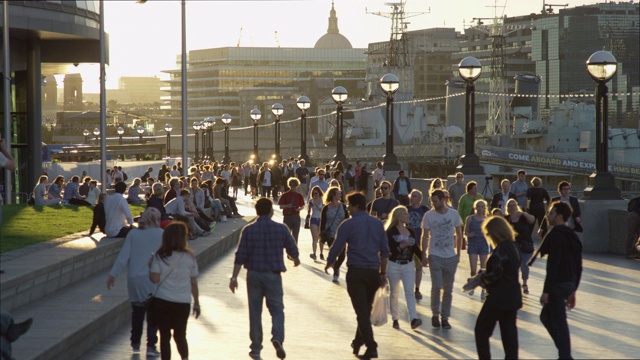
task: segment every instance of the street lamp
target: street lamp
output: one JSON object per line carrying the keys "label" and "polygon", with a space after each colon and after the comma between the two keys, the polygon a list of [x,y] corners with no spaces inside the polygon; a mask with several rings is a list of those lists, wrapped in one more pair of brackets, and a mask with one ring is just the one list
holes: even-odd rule
{"label": "street lamp", "polygon": [[90,133],[88,129],[84,129],[83,134],[85,138],[84,141],[85,144],[89,143],[88,142],[88,137],[90,134]]}
{"label": "street lamp", "polygon": [[198,132],[201,128],[202,127],[201,123],[196,121],[196,122],[193,123],[193,128],[195,132],[195,161],[198,161],[199,159],[199,148],[198,144],[199,136]]}
{"label": "street lamp", "polygon": [[607,200],[622,199],[620,190],[615,185],[615,176],[608,171],[608,90],[606,84],[615,74],[617,70],[617,62],[614,56],[610,52],[604,51],[597,51],[591,55],[586,62],[587,70],[590,75],[598,84],[595,90],[596,100],[596,170],[590,177],[591,181],[591,185],[584,189],[585,199],[602,200]]}
{"label": "street lamp", "polygon": [[283,106],[279,103],[275,103],[272,107],[272,112],[275,116],[275,159],[278,164],[281,160],[280,147],[280,116],[283,114],[284,110]]}
{"label": "street lamp", "polygon": [[215,118],[213,117],[208,117],[203,121],[206,123],[206,127],[208,134],[208,139],[207,154],[210,161],[213,162],[215,161],[215,158],[213,154],[213,148],[214,144],[213,139],[213,128],[216,122]]}
{"label": "street lamp", "polygon": [[261,118],[261,113],[259,109],[255,109],[251,110],[250,115],[253,120],[254,124],[254,159],[255,163],[260,164],[260,161],[258,153],[258,125],[259,121]]}
{"label": "street lamp", "polygon": [[475,132],[475,90],[474,81],[480,77],[482,70],[482,66],[478,59],[471,57],[466,57],[459,63],[458,68],[460,75],[466,84],[465,101],[465,154],[460,157],[461,165],[457,165],[457,170],[466,175],[480,174],[484,174],[484,168],[480,166],[478,157],[475,153],[475,146],[474,142]]}
{"label": "street lamp", "polygon": [[137,127],[136,130],[139,135],[139,140],[142,145],[143,139],[144,127],[140,125],[140,126]]}
{"label": "street lamp", "polygon": [[339,160],[343,165],[346,163],[346,157],[343,152],[343,113],[342,115],[343,107],[343,103],[347,100],[348,96],[347,90],[341,86],[337,86],[332,91],[332,96],[333,100],[337,103],[337,109],[336,128],[337,134],[336,143],[337,141],[336,149],[336,153],[333,159],[336,164]]}
{"label": "street lamp", "polygon": [[100,130],[99,128],[94,128],[93,133],[96,138],[99,136],[100,136],[101,131]]}
{"label": "street lamp", "polygon": [[170,132],[172,131],[173,127],[171,124],[167,123],[164,128],[167,134],[167,158],[170,158]]}
{"label": "street lamp", "polygon": [[119,144],[122,145],[123,143],[123,135],[125,131],[123,127],[118,127],[117,132],[119,136]]}
{"label": "street lamp", "polygon": [[384,168],[385,171],[399,171],[401,167],[397,160],[397,157],[394,153],[394,130],[393,95],[398,89],[400,84],[397,76],[393,74],[385,74],[379,81],[380,86],[387,96],[386,101],[386,152],[383,158]]}
{"label": "street lamp", "polygon": [[301,153],[298,158],[305,161],[305,163],[309,163],[309,159],[306,153],[307,134],[306,127],[306,112],[310,107],[310,102],[309,98],[305,96],[302,96],[297,99],[296,104],[301,111]]}
{"label": "street lamp", "polygon": [[226,113],[222,115],[221,119],[225,126],[224,130],[225,152],[223,159],[223,163],[225,164],[229,164],[230,162],[229,149],[229,130],[228,126],[232,119],[231,115],[230,115]]}

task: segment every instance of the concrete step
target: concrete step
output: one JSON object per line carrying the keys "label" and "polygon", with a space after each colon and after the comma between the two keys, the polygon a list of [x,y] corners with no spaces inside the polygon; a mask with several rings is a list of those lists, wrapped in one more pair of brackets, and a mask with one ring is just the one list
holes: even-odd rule
{"label": "concrete step", "polygon": [[[79,239],[76,247],[71,243],[63,249],[54,248],[42,250],[8,261],[6,268],[8,275],[17,268],[19,264],[10,264],[20,260],[26,268],[26,260],[42,260],[43,268],[15,275],[2,281],[2,308],[5,309],[4,294],[4,285],[14,293],[6,296],[11,302],[11,311],[16,321],[32,317],[34,321],[32,329],[13,345],[13,356],[17,359],[76,359],[93,346],[129,321],[131,308],[127,295],[126,274],[122,274],[116,281],[116,285],[109,291],[106,287],[107,274],[114,261],[123,242],[122,239],[107,240],[102,245],[94,243],[93,248],[80,250],[83,240]],[[253,217],[231,219],[225,223],[219,223],[212,234],[189,242],[190,246],[196,254],[199,266],[204,267],[226,251],[237,244],[242,227],[255,218]],[[17,303],[27,304],[18,308]],[[27,284],[22,286],[21,280]]]}

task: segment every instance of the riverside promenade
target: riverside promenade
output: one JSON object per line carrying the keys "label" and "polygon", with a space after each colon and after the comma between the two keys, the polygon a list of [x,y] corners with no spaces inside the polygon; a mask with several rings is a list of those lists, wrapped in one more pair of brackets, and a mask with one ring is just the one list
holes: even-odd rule
{"label": "riverside promenade", "polygon": [[[569,313],[569,322],[572,334],[573,357],[583,359],[636,359],[640,351],[640,340],[636,337],[640,332],[640,290],[638,283],[640,276],[640,260],[628,260],[623,257],[603,254],[585,254],[583,278],[577,296],[577,307]],[[284,345],[288,359],[353,359],[350,346],[356,326],[355,316],[346,289],[344,264],[339,284],[332,283],[331,277],[323,273],[325,262],[310,260],[311,238],[309,230],[301,229],[299,243],[302,265],[294,268],[292,262],[286,262],[288,270],[283,276],[286,334]],[[460,290],[469,274],[468,258],[464,252],[456,274],[450,330],[432,329],[430,323],[430,276],[426,267],[421,287],[424,298],[418,302],[418,313],[424,324],[415,331],[411,330],[404,300],[401,292],[399,309],[402,317],[399,330],[392,329],[390,317],[387,325],[374,329],[380,359],[438,359],[449,358],[462,359],[477,358],[473,331],[476,318],[482,306],[478,290],[472,298]],[[187,333],[190,349],[190,359],[248,359],[249,345],[249,328],[245,269],[239,275],[239,288],[234,296],[227,287],[232,270],[235,250],[230,249],[208,266],[200,269],[199,283],[202,314],[199,319],[190,318]],[[539,320],[540,306],[539,299],[544,279],[546,258],[537,260],[531,270],[529,282],[530,294],[524,296],[524,306],[518,314],[520,358],[533,359],[557,358],[557,352],[552,340]],[[133,354],[129,345],[130,326],[126,324],[86,352],[80,359],[87,360],[144,359],[145,353]],[[270,342],[270,318],[266,306],[263,312],[264,346],[261,354],[263,359],[277,359]],[[492,358],[504,358],[498,326],[491,341]],[[172,358],[180,358],[173,343]],[[280,210],[276,210],[276,221],[282,221]],[[125,283],[121,280],[116,286],[125,287]]]}
{"label": "riverside promenade", "polygon": [[[117,239],[79,238],[1,255],[7,273],[0,276],[2,310],[9,308],[19,322],[33,316],[33,328],[14,345],[14,357],[19,360],[32,359],[134,360],[146,358],[144,350],[135,355],[129,346],[130,312],[126,288],[126,274],[122,273],[110,291],[106,290],[106,276],[117,253]],[[574,358],[603,359],[636,359],[640,349],[639,333],[640,293],[637,283],[640,278],[640,261],[606,254],[585,254],[583,278],[577,295],[577,307],[569,313]],[[245,270],[239,275],[239,288],[234,296],[228,289],[237,238],[240,228],[252,221],[255,214],[250,199],[240,195],[239,210],[246,217],[219,224],[213,234],[190,242],[201,263],[199,282],[202,313],[200,319],[190,318],[187,332],[190,348],[190,359],[248,359],[249,333]],[[302,264],[297,268],[286,262],[288,270],[283,276],[286,329],[285,347],[288,359],[352,359],[350,344],[356,327],[355,316],[346,289],[344,265],[339,285],[323,272],[325,262],[310,260],[311,238],[308,230],[301,229],[299,244]],[[456,276],[450,330],[432,329],[430,325],[430,277],[426,267],[421,287],[424,298],[418,302],[418,313],[425,323],[415,331],[410,329],[402,293],[399,308],[403,317],[397,331],[390,324],[374,329],[381,359],[412,359],[477,358],[473,332],[476,317],[482,305],[478,290],[473,298],[459,291],[469,274],[468,257],[463,253]],[[557,357],[556,348],[538,318],[540,311],[539,297],[544,278],[546,259],[538,259],[532,268],[529,282],[530,294],[524,296],[524,306],[518,314],[520,358],[544,359]],[[270,342],[270,319],[266,307],[263,314],[265,340],[262,359],[277,359]],[[491,341],[493,358],[504,358],[498,326]],[[275,221],[282,221],[281,212],[276,210]],[[173,343],[173,358],[179,358]],[[72,264],[68,257],[76,258]]]}

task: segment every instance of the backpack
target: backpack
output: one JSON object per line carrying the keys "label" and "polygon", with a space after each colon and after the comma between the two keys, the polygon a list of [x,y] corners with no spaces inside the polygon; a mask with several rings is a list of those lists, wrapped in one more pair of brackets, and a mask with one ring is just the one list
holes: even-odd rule
{"label": "backpack", "polygon": [[127,174],[123,171],[121,171],[123,175],[123,181],[127,181],[128,179],[128,178]]}

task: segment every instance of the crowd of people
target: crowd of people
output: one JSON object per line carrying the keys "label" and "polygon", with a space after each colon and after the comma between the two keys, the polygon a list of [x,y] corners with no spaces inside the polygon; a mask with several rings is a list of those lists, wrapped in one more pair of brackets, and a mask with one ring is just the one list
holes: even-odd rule
{"label": "crowd of people", "polygon": [[[251,357],[259,358],[262,345],[261,309],[265,297],[274,322],[272,343],[278,357],[284,358],[284,317],[281,273],[287,271],[282,258],[283,248],[296,267],[300,262],[298,238],[303,223],[311,235],[309,257],[315,262],[326,260],[325,271],[339,284],[341,268],[346,259],[346,285],[357,319],[356,333],[351,344],[354,354],[362,358],[376,358],[378,353],[369,316],[376,290],[389,284],[392,327],[399,330],[400,320],[406,319],[413,330],[423,325],[416,309],[424,267],[429,268],[431,320],[432,328],[451,329],[453,286],[462,251],[466,249],[470,265],[470,277],[464,289],[471,297],[480,286],[480,299],[484,304],[476,322],[475,335],[479,358],[490,358],[489,339],[497,321],[500,325],[505,353],[508,358],[518,358],[516,315],[522,304],[522,294],[529,294],[529,267],[537,254],[549,257],[544,288],[538,290],[542,306],[541,321],[548,330],[562,358],[571,356],[566,310],[573,307],[581,274],[581,245],[576,233],[581,231],[580,207],[576,199],[570,196],[570,183],[563,181],[558,186],[559,197],[551,199],[538,177],[531,178],[531,188],[526,184],[526,173],[520,169],[514,182],[505,179],[500,182],[500,191],[487,200],[479,193],[476,181],[465,182],[463,173],[457,173],[453,184],[446,188],[442,179],[433,179],[426,195],[414,187],[402,169],[396,179],[388,179],[380,163],[373,172],[374,199],[367,199],[369,172],[359,161],[346,167],[338,162],[310,169],[303,160],[291,158],[279,162],[231,164],[206,163],[190,165],[187,177],[182,176],[181,164],[162,166],[155,179],[151,168],[130,183],[127,196],[126,174],[118,166],[108,172],[114,194],[106,196],[98,191],[96,180],[74,176],[65,184],[65,177],[57,177],[49,187],[47,176],[42,176],[33,194],[37,205],[69,204],[94,207],[94,222],[91,233],[98,227],[110,237],[125,237],[125,244],[107,280],[109,288],[125,265],[129,265],[129,294],[133,309],[131,344],[134,351],[139,351],[146,308],[145,298],[155,287],[157,307],[167,314],[147,323],[147,355],[168,358],[171,330],[182,359],[189,357],[185,332],[192,297],[194,315],[199,316],[197,279],[198,269],[187,240],[208,235],[218,221],[240,215],[235,203],[242,189],[247,199],[254,199],[258,221],[243,228],[229,286],[234,293],[241,268],[246,267],[250,319]],[[127,204],[147,203],[134,231],[134,219]],[[407,306],[407,315],[397,311],[401,283]],[[283,211],[283,225],[272,221],[274,205]],[[535,227],[543,240],[536,254],[532,237]],[[160,354],[156,348],[158,329],[160,333]],[[360,356],[361,346],[367,350]]]}

